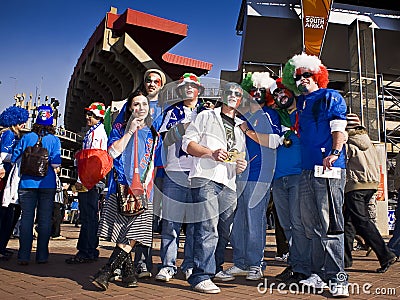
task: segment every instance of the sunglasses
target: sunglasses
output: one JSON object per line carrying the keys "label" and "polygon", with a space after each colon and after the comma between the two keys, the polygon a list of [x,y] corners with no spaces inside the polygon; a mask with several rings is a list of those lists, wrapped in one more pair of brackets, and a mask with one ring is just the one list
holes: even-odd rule
{"label": "sunglasses", "polygon": [[225,96],[235,95],[233,96],[237,97],[242,97],[242,93],[238,91],[225,90],[224,93]]}
{"label": "sunglasses", "polygon": [[153,80],[149,78],[146,78],[145,83],[149,84],[154,83],[156,85],[161,85],[161,81],[162,80],[158,79]]}
{"label": "sunglasses", "polygon": [[304,72],[303,74],[299,74],[295,76],[295,81],[297,81],[301,79],[302,77],[305,78],[309,78],[313,76],[313,74],[309,72]]}
{"label": "sunglasses", "polygon": [[189,87],[193,88],[198,89],[199,87],[197,84],[193,83],[187,83],[183,86],[188,87]]}
{"label": "sunglasses", "polygon": [[266,88],[262,87],[260,88],[256,88],[254,87],[250,89],[250,92],[256,92],[258,89],[261,93],[265,93],[266,92]]}

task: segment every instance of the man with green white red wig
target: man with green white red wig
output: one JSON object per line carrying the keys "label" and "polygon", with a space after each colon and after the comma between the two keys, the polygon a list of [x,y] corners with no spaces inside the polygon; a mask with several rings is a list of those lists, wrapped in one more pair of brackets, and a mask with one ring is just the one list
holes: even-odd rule
{"label": "man with green white red wig", "polygon": [[[349,296],[347,275],[344,269],[344,222],[342,209],[344,202],[344,189],[346,178],[346,169],[345,154],[342,150],[345,139],[346,117],[347,107],[344,98],[335,90],[326,88],[328,83],[328,71],[317,56],[303,54],[295,55],[286,63],[283,72],[283,84],[299,95],[297,99],[297,106],[299,117],[299,127],[302,171],[300,181],[300,205],[301,217],[307,238],[311,240],[311,268],[312,274],[308,279],[300,280],[301,284],[320,288],[329,283],[333,297],[342,297]],[[324,175],[326,170],[336,171],[335,176]],[[323,172],[318,172],[321,168]]]}

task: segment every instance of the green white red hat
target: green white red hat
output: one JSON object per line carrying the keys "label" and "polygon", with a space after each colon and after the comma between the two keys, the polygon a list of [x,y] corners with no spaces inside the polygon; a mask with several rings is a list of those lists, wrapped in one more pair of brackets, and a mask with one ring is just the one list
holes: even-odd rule
{"label": "green white red hat", "polygon": [[95,116],[100,118],[104,118],[106,110],[105,104],[104,104],[100,102],[94,102],[90,104],[89,107],[85,108],[85,110],[92,112]]}
{"label": "green white red hat", "polygon": [[177,87],[176,90],[179,97],[182,97],[181,88],[182,88],[187,84],[192,83],[198,86],[199,94],[200,96],[204,90],[204,88],[202,84],[201,86],[200,80],[197,75],[196,75],[192,73],[184,73],[180,78],[178,81]]}

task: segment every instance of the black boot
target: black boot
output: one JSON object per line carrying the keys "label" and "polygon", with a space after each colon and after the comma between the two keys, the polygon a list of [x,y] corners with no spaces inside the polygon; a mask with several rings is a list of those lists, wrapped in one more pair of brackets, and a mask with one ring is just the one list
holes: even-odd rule
{"label": "black boot", "polygon": [[132,259],[131,254],[129,254],[122,266],[122,282],[125,287],[130,288],[138,287],[137,280],[135,273],[134,265]]}
{"label": "black boot", "polygon": [[125,251],[118,247],[115,247],[113,252],[110,257],[108,263],[99,270],[94,276],[93,283],[104,291],[107,290],[109,280],[115,270],[116,269],[120,267],[130,253],[125,252]]}

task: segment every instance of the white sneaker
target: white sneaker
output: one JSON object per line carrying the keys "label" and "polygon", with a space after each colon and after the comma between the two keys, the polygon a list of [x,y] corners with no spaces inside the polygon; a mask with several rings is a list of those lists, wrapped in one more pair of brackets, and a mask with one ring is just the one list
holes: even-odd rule
{"label": "white sneaker", "polygon": [[184,273],[185,275],[185,279],[188,280],[192,274],[193,270],[193,268],[191,268],[187,269]]}
{"label": "white sneaker", "polygon": [[223,281],[223,282],[235,280],[235,277],[233,275],[229,274],[224,271],[222,271],[218,272],[214,277],[214,280]]}
{"label": "white sneaker", "polygon": [[281,256],[275,256],[275,261],[286,262],[288,261],[289,253],[286,253]]}
{"label": "white sneaker", "polygon": [[260,280],[263,276],[263,274],[261,268],[257,266],[250,266],[250,269],[246,277],[246,280],[251,280],[255,281]]}
{"label": "white sneaker", "polygon": [[231,267],[224,271],[224,273],[235,276],[247,276],[248,272],[249,272],[248,270],[244,270],[233,265]]}
{"label": "white sneaker", "polygon": [[195,291],[203,293],[212,294],[216,294],[221,292],[220,288],[215,285],[210,279],[209,279],[202,281],[196,285],[193,289]]}
{"label": "white sneaker", "polygon": [[328,285],[316,274],[312,274],[309,278],[299,281],[299,283],[316,289],[321,289],[328,288]]}
{"label": "white sneaker", "polygon": [[335,284],[330,290],[331,293],[333,297],[349,297],[349,295],[348,284]]}
{"label": "white sneaker", "polygon": [[156,280],[167,282],[171,279],[172,279],[174,275],[169,268],[165,267],[163,267],[155,277]]}

